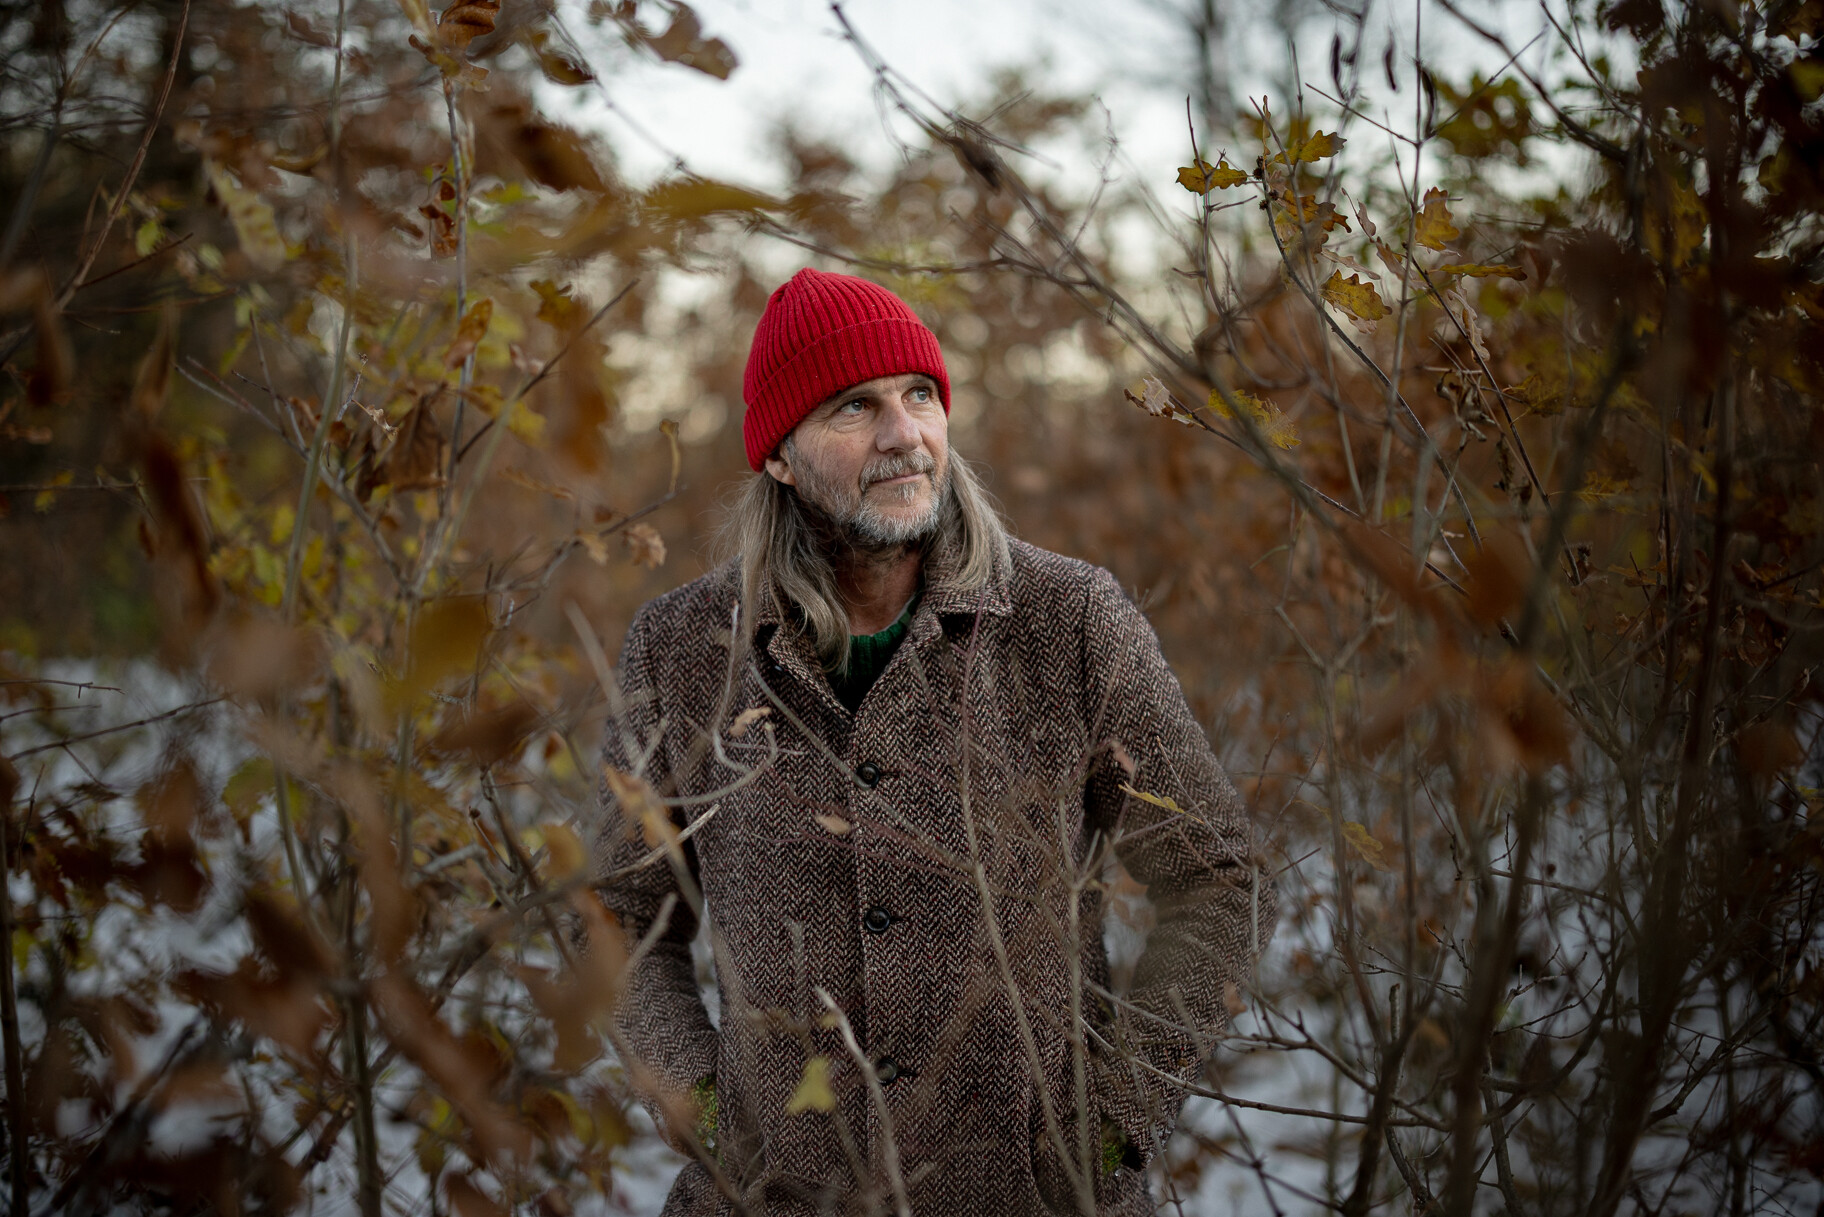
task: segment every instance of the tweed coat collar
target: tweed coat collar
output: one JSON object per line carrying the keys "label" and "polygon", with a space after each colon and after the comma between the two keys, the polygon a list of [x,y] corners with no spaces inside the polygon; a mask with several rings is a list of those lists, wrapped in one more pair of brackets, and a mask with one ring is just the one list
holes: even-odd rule
{"label": "tweed coat collar", "polygon": [[[997,562],[991,579],[985,586],[972,588],[960,583],[958,557],[954,545],[927,554],[924,565],[924,591],[911,631],[913,637],[919,634],[919,618],[930,617],[927,634],[941,616],[986,614],[993,616],[1006,616],[1013,610],[1009,587],[1010,573],[1006,562]],[[787,620],[778,607],[786,597],[777,595],[768,598],[757,611],[756,632],[781,625]],[[732,594],[739,594],[739,561],[725,565],[727,586]]]}
{"label": "tweed coat collar", "polygon": [[[997,562],[989,582],[979,587],[968,587],[958,579],[958,556],[953,545],[928,554],[924,563],[924,591],[899,651],[909,653],[923,650],[942,634],[945,618],[1005,617],[1012,613],[1011,573],[1006,562]],[[824,708],[851,718],[853,714],[838,699],[808,637],[796,629],[781,630],[788,622],[790,610],[780,611],[783,593],[765,598],[755,617],[755,650],[815,691]],[[739,560],[724,566],[726,594],[733,600],[739,597]],[[903,661],[904,656],[897,652],[887,666]]]}

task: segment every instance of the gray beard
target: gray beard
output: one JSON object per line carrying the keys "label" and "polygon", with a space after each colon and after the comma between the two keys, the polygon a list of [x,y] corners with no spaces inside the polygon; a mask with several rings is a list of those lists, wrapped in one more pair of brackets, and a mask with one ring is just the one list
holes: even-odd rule
{"label": "gray beard", "polygon": [[860,485],[840,487],[809,462],[787,438],[786,445],[801,498],[817,509],[850,546],[859,549],[886,549],[926,540],[938,531],[950,489],[950,473],[947,463],[941,478],[936,481],[929,509],[919,517],[910,518],[886,515],[880,508],[894,500],[910,503],[919,489],[916,483],[898,487],[876,489],[874,502],[863,491],[875,482],[913,472],[930,473],[935,463],[928,455],[916,454],[885,459],[865,468]]}

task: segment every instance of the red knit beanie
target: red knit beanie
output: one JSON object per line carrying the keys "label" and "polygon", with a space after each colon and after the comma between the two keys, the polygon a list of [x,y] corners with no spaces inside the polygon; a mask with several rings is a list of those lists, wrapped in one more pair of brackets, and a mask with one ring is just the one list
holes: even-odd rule
{"label": "red knit beanie", "polygon": [[749,464],[756,472],[808,412],[837,392],[877,377],[912,372],[924,373],[935,379],[946,414],[950,407],[950,383],[936,337],[901,299],[885,288],[862,279],[804,268],[771,295],[757,328],[746,365],[743,392],[747,408],[742,427]]}

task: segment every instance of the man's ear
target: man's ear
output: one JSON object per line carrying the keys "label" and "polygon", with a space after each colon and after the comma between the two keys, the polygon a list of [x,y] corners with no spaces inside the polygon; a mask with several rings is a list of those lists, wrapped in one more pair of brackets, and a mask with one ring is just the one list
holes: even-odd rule
{"label": "man's ear", "polygon": [[788,486],[796,486],[796,480],[783,446],[772,455],[765,459],[764,470],[779,482]]}

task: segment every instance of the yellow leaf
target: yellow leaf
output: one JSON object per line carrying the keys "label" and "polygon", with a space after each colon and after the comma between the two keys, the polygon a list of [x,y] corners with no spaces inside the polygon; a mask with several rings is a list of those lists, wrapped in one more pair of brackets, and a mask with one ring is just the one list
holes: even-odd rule
{"label": "yellow leaf", "polygon": [[457,367],[472,355],[486,333],[491,321],[493,306],[491,299],[484,297],[474,303],[460,321],[456,334],[443,357],[445,366]]}
{"label": "yellow leaf", "polygon": [[1479,278],[1495,276],[1519,280],[1525,280],[1526,276],[1524,271],[1518,267],[1505,265],[1451,264],[1436,268],[1435,274],[1454,274]]}
{"label": "yellow leaf", "polygon": [[553,880],[562,880],[581,872],[586,862],[586,854],[575,831],[566,824],[554,823],[543,826],[542,834],[547,851],[548,862],[547,871],[548,877]]}
{"label": "yellow leaf", "polygon": [[1360,822],[1346,821],[1343,826],[1345,840],[1352,851],[1376,870],[1387,872],[1393,869],[1386,857],[1385,848]]}
{"label": "yellow leaf", "polygon": [[1275,404],[1242,390],[1232,390],[1226,398],[1218,391],[1212,391],[1208,402],[1212,411],[1226,418],[1237,418],[1238,413],[1252,419],[1268,442],[1283,450],[1298,446],[1300,442],[1295,425]]}
{"label": "yellow leaf", "polygon": [[1373,284],[1363,281],[1359,275],[1351,275],[1345,280],[1340,270],[1333,272],[1329,280],[1324,283],[1321,290],[1322,298],[1360,321],[1374,322],[1388,315],[1389,311],[1380,298]]}
{"label": "yellow leaf", "polygon": [[1450,213],[1447,206],[1448,196],[1443,189],[1434,188],[1427,191],[1423,199],[1423,205],[1415,218],[1416,227],[1415,240],[1423,246],[1436,250],[1442,250],[1460,235],[1460,230],[1452,224]]}
{"label": "yellow leaf", "polygon": [[537,279],[528,284],[541,299],[536,315],[538,319],[561,331],[568,331],[577,327],[585,318],[584,310],[571,295],[572,288],[568,285],[559,286],[551,280]]}
{"label": "yellow leaf", "polygon": [[671,220],[699,219],[717,213],[754,212],[778,207],[777,201],[765,195],[713,179],[681,178],[660,184],[648,192],[643,201],[645,208]]}
{"label": "yellow leaf", "polygon": [[1814,57],[1796,59],[1789,66],[1788,70],[1800,98],[1807,103],[1815,101],[1824,93],[1824,62]]}
{"label": "yellow leaf", "polygon": [[1214,168],[1207,162],[1200,159],[1178,170],[1177,180],[1185,189],[1200,195],[1208,193],[1212,189],[1224,189],[1243,184],[1249,180],[1247,172],[1230,166],[1225,157]]}
{"label": "yellow leaf", "polygon": [[829,1083],[830,1061],[822,1056],[813,1056],[806,1061],[801,1080],[785,1105],[785,1114],[794,1115],[809,1111],[829,1112],[835,1105],[835,1098]]}
{"label": "yellow leaf", "polygon": [[1120,789],[1143,802],[1160,807],[1175,814],[1188,814],[1170,796],[1161,796],[1141,791],[1123,783]]}
{"label": "yellow leaf", "polygon": [[397,691],[400,706],[408,705],[412,699],[458,673],[473,670],[480,651],[492,628],[485,600],[479,596],[462,596],[430,602],[421,608],[412,626],[408,647],[406,674]]}
{"label": "yellow leaf", "polygon": [[[34,511],[41,514],[47,512],[53,504],[57,496],[56,489],[47,488],[39,491],[34,497],[33,504]],[[54,475],[49,481],[49,487],[62,487],[70,485],[73,481],[74,475],[73,471],[65,470]]]}
{"label": "yellow leaf", "polygon": [[274,213],[270,205],[254,191],[243,188],[229,171],[209,161],[205,168],[211,185],[227,212],[245,254],[252,265],[264,274],[276,271],[286,260],[287,248],[278,231]]}
{"label": "yellow leaf", "polygon": [[1345,146],[1347,140],[1339,135],[1320,131],[1312,135],[1301,144],[1292,145],[1273,159],[1284,163],[1311,163],[1333,156]]}
{"label": "yellow leaf", "polygon": [[546,423],[545,417],[532,410],[524,400],[520,399],[515,401],[508,413],[507,424],[509,431],[518,439],[530,446],[539,446],[544,438]]}
{"label": "yellow leaf", "polygon": [[820,813],[813,816],[813,820],[826,831],[834,835],[840,836],[847,835],[853,828],[853,824],[839,816],[825,813]]}

